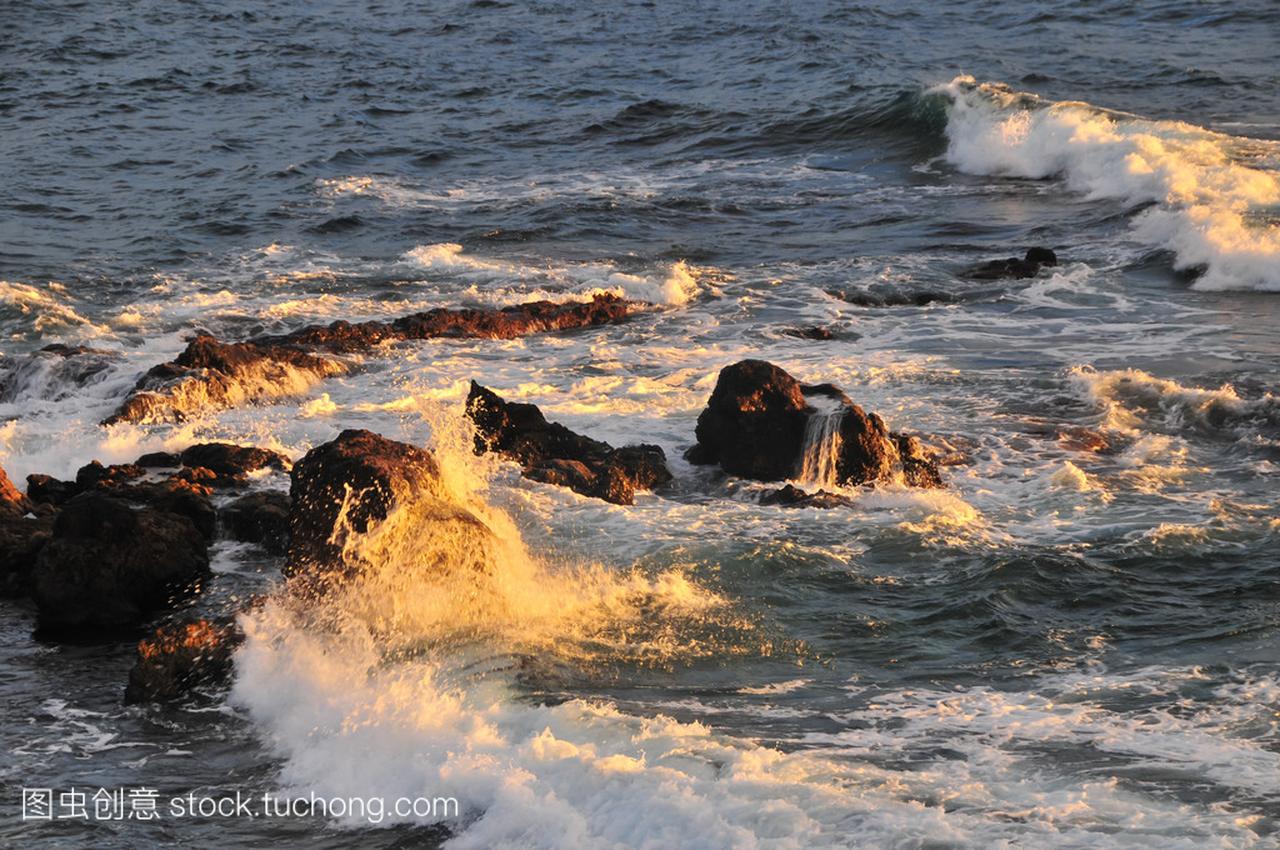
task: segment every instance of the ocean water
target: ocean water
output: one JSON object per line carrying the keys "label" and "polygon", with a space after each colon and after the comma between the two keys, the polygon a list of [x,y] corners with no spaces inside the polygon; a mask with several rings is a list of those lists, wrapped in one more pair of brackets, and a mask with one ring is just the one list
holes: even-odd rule
{"label": "ocean water", "polygon": [[[243,619],[248,635],[229,694],[174,707],[122,707],[130,643],[61,645],[34,640],[29,610],[1,603],[0,844],[17,847],[882,848],[1266,848],[1280,843],[1280,228],[1280,10],[1271,0],[1114,2],[598,3],[101,3],[0,2],[0,331],[9,390],[0,399],[0,462],[15,481],[214,438],[269,445],[295,456],[353,426],[434,447],[459,497],[477,504],[504,543],[500,580],[487,594],[390,582],[414,556],[411,515],[368,544],[380,556],[404,622],[395,643],[358,622],[332,636],[301,629],[270,602]],[[177,354],[195,327],[232,339],[319,322],[396,316],[428,307],[578,298],[604,288],[653,304],[626,324],[511,341],[431,340],[366,354],[360,369],[278,402],[161,426],[98,426],[144,370]],[[807,382],[832,382],[894,426],[955,448],[945,490],[853,489],[851,507],[824,511],[759,506],[765,485],[731,479],[681,460],[720,367],[746,357],[768,358]],[[676,479],[626,509],[521,479],[513,467],[469,454],[460,410],[471,378],[600,440],[661,444]],[[21,787],[155,787],[164,796],[276,792],[344,797],[455,796],[461,809],[450,817],[168,818],[152,822],[19,822]],[[220,542],[201,612],[234,610],[278,582],[280,562],[247,545]],[[1062,264],[1027,281],[967,282],[959,269],[1050,245]],[[107,366],[82,388],[31,351],[55,341],[103,349]],[[1113,449],[1093,454],[1071,437],[1096,433]],[[815,325],[833,330],[825,342],[786,333]]]}

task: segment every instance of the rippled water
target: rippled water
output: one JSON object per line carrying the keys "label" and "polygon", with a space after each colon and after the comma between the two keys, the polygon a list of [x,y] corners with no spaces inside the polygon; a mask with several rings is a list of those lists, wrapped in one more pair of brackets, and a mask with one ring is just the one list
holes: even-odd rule
{"label": "rippled water", "polygon": [[[515,4],[480,0],[467,4],[26,4],[1,17],[7,63],[0,85],[0,315],[5,369],[48,342],[84,343],[108,351],[109,367],[83,389],[36,364],[0,403],[0,458],[13,479],[215,438],[269,444],[295,455],[351,426],[435,445],[517,528],[534,561],[567,577],[596,564],[607,574],[561,589],[565,610],[525,587],[519,641],[504,619],[480,645],[432,637],[432,653],[384,671],[356,646],[319,660],[307,637],[265,620],[245,650],[231,697],[177,708],[122,708],[129,646],[39,644],[23,607],[3,603],[2,842],[82,846],[435,846],[444,836],[425,823],[370,826],[303,820],[21,826],[15,816],[20,787],[153,785],[165,791],[312,788],[343,794],[457,793],[467,816],[449,824],[457,847],[824,847],[1268,847],[1276,842],[1280,802],[1278,544],[1280,205],[1280,16],[1272,2],[717,4],[695,10],[651,3]],[[441,340],[401,345],[299,398],[169,426],[97,426],[143,370],[174,355],[195,326],[232,338],[314,322],[399,315],[429,306],[573,297],[601,287],[662,305],[622,325],[508,342]],[[946,491],[854,490],[852,508],[790,510],[756,504],[766,486],[728,479],[680,460],[720,367],[747,356],[771,359],[805,381],[835,383],[894,427],[950,443],[965,462],[946,468]],[[662,444],[677,480],[625,509],[532,482],[449,449],[470,378],[598,439]],[[271,587],[280,565],[250,547],[221,542],[205,610],[218,610]],[[1028,281],[966,282],[956,271],[1033,245],[1053,246],[1063,264]],[[833,340],[795,339],[789,329],[828,327]],[[1096,431],[1112,448],[1083,450]]]}

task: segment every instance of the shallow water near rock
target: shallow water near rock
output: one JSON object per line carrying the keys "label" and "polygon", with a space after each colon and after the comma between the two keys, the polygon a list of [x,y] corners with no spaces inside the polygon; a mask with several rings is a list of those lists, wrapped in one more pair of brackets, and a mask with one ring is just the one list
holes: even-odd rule
{"label": "shallow water near rock", "polygon": [[[386,571],[394,630],[347,612],[332,632],[306,628],[275,603],[252,609],[231,690],[169,707],[122,705],[133,641],[59,643],[33,639],[34,617],[19,603],[1,600],[0,845],[91,847],[508,847],[1263,848],[1280,838],[1280,512],[1275,498],[1280,449],[1280,235],[1280,80],[1272,3],[902,3],[522,5],[483,1],[432,6],[335,4],[39,5],[2,26],[11,57],[0,99],[0,248],[0,462],[14,482],[217,439],[272,448],[295,457],[353,427],[432,447],[455,498],[472,503],[506,548],[493,584],[400,587],[391,578],[417,557],[408,514],[362,545]],[[759,505],[780,483],[745,482],[681,460],[721,367],[749,357],[775,362],[806,384],[832,383],[890,425],[951,453],[943,489],[839,488],[852,504],[826,510]],[[350,356],[353,368],[284,396],[165,424],[101,426],[147,369],[176,357],[196,328],[231,341],[337,320],[385,320],[436,307],[580,299],[603,289],[653,305],[619,324],[505,340],[402,341]],[[598,441],[661,445],[676,480],[624,507],[523,478],[513,464],[473,455],[462,408],[472,379]],[[151,822],[19,822],[21,788],[156,787],[162,795],[456,796],[461,810],[448,817],[166,818]],[[283,558],[223,538],[196,612],[227,613],[276,588]],[[964,269],[1049,246],[1060,263],[1026,279],[969,281]],[[288,489],[286,473],[264,470],[252,488]],[[76,359],[40,349],[54,343],[88,346]],[[796,338],[795,328],[826,328],[830,339]]]}

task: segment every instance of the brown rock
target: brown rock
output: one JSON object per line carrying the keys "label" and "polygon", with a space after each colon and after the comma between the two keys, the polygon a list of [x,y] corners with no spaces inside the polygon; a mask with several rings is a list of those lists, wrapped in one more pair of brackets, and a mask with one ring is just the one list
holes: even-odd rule
{"label": "brown rock", "polygon": [[234,650],[244,639],[232,621],[215,622],[202,618],[164,625],[138,644],[136,662],[129,675],[129,682],[125,692],[125,703],[172,701],[189,695],[198,687],[220,684],[228,679],[232,671]]}
{"label": "brown rock", "polygon": [[635,490],[650,490],[672,480],[662,448],[652,445],[635,445],[616,449],[609,444],[578,434],[559,424],[548,422],[536,405],[507,402],[490,390],[473,381],[467,401],[467,413],[476,425],[475,449],[477,454],[494,451],[520,462],[526,478],[568,487],[578,493],[622,505],[633,505]]}

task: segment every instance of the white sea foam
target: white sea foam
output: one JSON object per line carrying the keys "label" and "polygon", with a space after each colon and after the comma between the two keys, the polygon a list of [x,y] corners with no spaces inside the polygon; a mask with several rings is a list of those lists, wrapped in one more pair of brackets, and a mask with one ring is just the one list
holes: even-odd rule
{"label": "white sea foam", "polygon": [[972,77],[961,76],[933,90],[950,96],[947,161],[968,173],[1041,179],[1061,176],[1069,188],[1092,198],[1117,199],[1129,204],[1156,204],[1136,217],[1133,231],[1142,242],[1174,252],[1178,269],[1204,269],[1193,286],[1208,290],[1245,289],[1280,291],[1280,224],[1259,220],[1280,202],[1280,176],[1260,165],[1261,154],[1274,149],[1274,144],[1221,134],[1181,122],[1147,120],[1077,102],[1051,102],[992,83],[978,84]]}
{"label": "white sea foam", "polygon": [[[611,264],[603,262],[533,265],[480,257],[465,253],[461,245],[454,243],[436,243],[416,247],[405,254],[406,260],[421,268],[449,273],[486,283],[532,283],[551,288],[531,292],[523,291],[522,301],[534,297],[555,300],[580,299],[604,292],[659,305],[678,306],[689,303],[699,292],[697,270],[680,260],[656,275],[642,275],[623,272]],[[473,294],[493,298],[488,286],[484,292],[473,288]]]}

